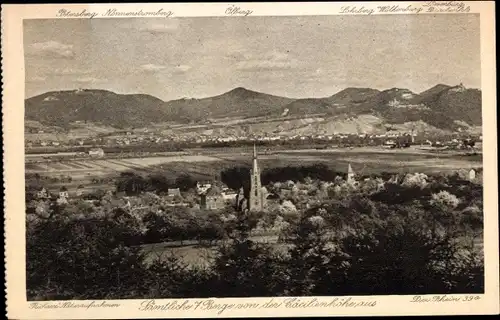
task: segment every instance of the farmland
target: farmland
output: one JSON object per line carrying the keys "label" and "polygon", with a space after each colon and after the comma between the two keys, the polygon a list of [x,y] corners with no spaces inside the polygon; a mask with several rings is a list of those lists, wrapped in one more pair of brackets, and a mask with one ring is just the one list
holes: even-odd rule
{"label": "farmland", "polygon": [[[141,158],[117,159],[92,159],[68,160],[26,163],[25,167],[28,174],[38,174],[49,178],[58,179],[46,186],[54,190],[64,185],[69,189],[71,194],[79,186],[83,186],[83,192],[93,191],[96,189],[113,189],[112,181],[120,172],[131,171],[139,173],[150,173],[157,164],[178,163],[183,161],[192,162],[202,162],[219,161],[210,157],[198,156],[185,156],[177,156]],[[60,177],[71,177],[71,182],[62,182]]]}
{"label": "farmland", "polygon": [[[190,174],[197,179],[212,179],[220,173],[223,169],[236,166],[249,166],[252,156],[249,148],[226,148],[228,149],[192,150],[188,153],[146,157],[124,158],[111,157],[98,159],[73,159],[53,161],[33,162],[26,162],[26,173],[35,173],[49,177],[69,176],[73,179],[71,185],[91,185],[93,180],[106,178],[111,179],[117,176],[120,172],[131,171],[144,174],[155,173],[163,173],[174,177],[184,173]],[[379,148],[351,148],[322,150],[310,149],[273,151],[268,149],[259,152],[259,160],[262,169],[277,167],[318,163],[325,164],[335,171],[344,172],[350,163],[355,172],[361,174],[368,174],[386,172],[398,173],[413,172],[433,173],[454,171],[462,169],[482,168],[482,155],[467,155],[463,152],[439,152],[414,148],[399,150],[394,150]]]}
{"label": "farmland", "polygon": [[[250,148],[228,148],[224,149],[195,149],[182,153],[165,153],[160,156],[120,158],[115,155],[99,159],[92,158],[45,161],[38,162],[30,160],[25,164],[26,174],[37,174],[48,178],[50,182],[45,186],[54,191],[63,186],[67,187],[70,193],[76,192],[77,187],[83,188],[83,192],[91,192],[98,189],[105,190],[114,190],[114,180],[121,172],[132,171],[142,175],[155,174],[165,175],[173,179],[182,174],[188,174],[197,180],[211,180],[220,176],[220,172],[225,169],[237,166],[250,166],[252,157]],[[345,172],[349,163],[355,172],[361,175],[375,174],[385,172],[395,173],[422,172],[427,174],[456,171],[461,169],[482,168],[482,155],[466,155],[462,152],[439,152],[414,148],[395,150],[379,148],[359,148],[353,149],[343,148],[322,150],[310,149],[272,151],[268,149],[260,151],[259,162],[262,170],[278,167],[310,165],[318,163],[324,164],[336,172]],[[71,177],[71,181],[65,180],[60,177]]]}
{"label": "farmland", "polygon": [[132,170],[143,170],[156,165],[174,162],[197,162],[218,161],[218,159],[205,156],[171,156],[169,157],[154,157],[140,158],[118,159],[96,159],[74,160],[66,160],[45,162],[31,163],[26,163],[26,171],[30,173],[59,174],[90,174],[97,175]]}

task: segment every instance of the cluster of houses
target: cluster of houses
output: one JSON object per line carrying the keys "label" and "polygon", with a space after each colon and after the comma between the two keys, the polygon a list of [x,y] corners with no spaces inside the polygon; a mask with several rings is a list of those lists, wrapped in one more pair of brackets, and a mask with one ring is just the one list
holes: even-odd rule
{"label": "cluster of houses", "polygon": [[[297,211],[296,205],[287,199],[296,195],[303,195],[307,200],[312,187],[306,183],[297,183],[292,181],[278,182],[270,186],[270,191],[264,186],[259,186],[258,190],[250,189],[250,199],[246,199],[242,189],[238,191],[232,190],[218,181],[199,181],[193,190],[188,193],[182,193],[179,188],[170,188],[165,195],[149,194],[165,207],[189,207],[196,210],[213,211],[221,210],[228,206],[235,207],[239,210],[254,210],[267,211],[272,210]],[[78,186],[75,191],[70,192],[67,187],[63,186],[55,194],[42,187],[37,190],[34,195],[34,199],[45,202],[49,201],[62,205],[78,200],[93,203],[96,199],[86,197],[84,186]],[[149,207],[140,200],[141,196],[127,196],[122,192],[103,191],[103,197],[106,196],[124,209],[132,211]],[[332,187],[334,192],[341,192],[344,187],[356,189],[360,186],[360,182],[352,167],[348,165],[346,177],[340,185],[333,182],[321,182],[317,187],[323,192],[325,197],[328,197],[328,190]],[[388,182],[407,184],[423,184],[428,176],[417,173],[402,176],[394,175]],[[463,179],[475,182],[482,180],[482,174],[473,169],[463,169],[456,172]],[[251,196],[254,192],[262,200],[258,207],[254,207]],[[377,183],[377,188],[383,188],[384,181],[378,178],[373,182]],[[370,179],[366,177],[365,182]],[[308,201],[306,208],[310,205]]]}
{"label": "cluster of houses", "polygon": [[[155,199],[160,201],[164,205],[174,207],[190,207],[202,210],[219,210],[229,205],[232,205],[239,210],[245,211],[249,210],[266,211],[273,207],[279,208],[280,199],[290,193],[290,195],[303,193],[306,197],[310,191],[307,187],[301,191],[293,181],[289,181],[280,185],[274,192],[269,192],[267,188],[261,185],[261,175],[258,163],[258,155],[254,144],[253,162],[250,174],[250,187],[249,194],[245,195],[242,187],[239,191],[232,190],[218,181],[198,181],[193,191],[195,198],[191,197],[191,201],[186,201],[187,194],[182,194],[180,188],[169,188],[165,196],[160,196],[155,194],[151,194]],[[35,192],[35,199],[40,200],[50,200],[54,201],[58,204],[66,204],[69,202],[70,194],[66,186],[62,186],[56,195],[50,194],[45,188],[41,187]],[[359,186],[355,173],[350,164],[348,164],[345,186],[356,188]],[[112,197],[127,201],[123,207],[131,210],[138,209],[131,206],[131,197],[127,197],[124,193],[120,194],[108,191],[107,194]],[[472,169],[468,171],[459,170],[458,174],[471,181],[476,180],[476,172]],[[405,176],[405,180],[411,181],[415,180],[419,183],[425,182],[426,176],[422,175],[409,175]],[[79,186],[75,193],[76,199],[82,199],[93,202],[93,199],[85,199],[85,194],[83,186]],[[92,154],[99,156],[103,154],[101,150],[95,149]],[[330,185],[323,185],[323,192],[334,183],[330,183]],[[337,185],[335,187],[341,191],[341,187]]]}
{"label": "cluster of houses", "polygon": [[69,199],[70,198],[68,189],[64,186],[62,186],[56,195],[48,191],[46,188],[42,187],[38,188],[35,192],[34,198],[38,200],[46,201],[51,200],[56,202],[61,205],[63,204],[67,204]]}
{"label": "cluster of houses", "polygon": [[[170,188],[164,196],[154,196],[162,200],[163,205],[171,207],[192,207],[196,209],[207,210],[218,210],[222,209],[228,205],[234,204],[238,193],[228,188],[215,183],[208,182],[198,183],[195,191],[197,198],[196,203],[189,203],[183,196],[179,188]],[[51,201],[61,205],[67,204],[73,200],[82,200],[93,204],[96,199],[88,197],[83,186],[78,186],[75,191],[70,191],[67,187],[63,186],[56,192],[51,192],[42,186],[34,192],[34,199],[41,201]],[[127,196],[122,192],[116,192],[109,191],[103,192],[103,196],[107,195],[119,199],[124,199],[125,203],[124,208],[131,208],[130,199],[135,198],[132,196]]]}
{"label": "cluster of houses", "polygon": [[260,134],[244,135],[245,136],[237,135],[218,136],[210,135],[200,135],[194,138],[194,142],[199,143],[211,143],[234,142],[254,142],[258,141],[261,142],[284,141],[304,141],[308,140],[325,141],[340,140],[352,138],[371,139],[382,139],[386,138],[389,139],[404,135],[404,133],[396,132],[390,132],[382,134],[369,134],[365,133],[351,134],[338,133],[328,134],[304,134],[288,135],[276,133],[276,134]]}
{"label": "cluster of houses", "polygon": [[473,148],[471,149],[477,148],[481,149],[482,147],[482,137],[480,137],[479,141],[476,142],[474,139],[463,139],[461,140],[457,139],[453,139],[445,141],[436,141],[432,142],[428,140],[426,142],[427,145],[434,147],[442,148],[447,149],[468,149]]}
{"label": "cluster of houses", "polygon": [[[258,164],[257,153],[254,145],[253,167],[251,173],[251,185],[249,199],[245,198],[243,187],[238,191],[232,190],[223,184],[217,181],[202,181],[197,182],[194,192],[197,198],[195,203],[190,203],[185,200],[179,188],[169,188],[166,195],[162,197],[162,203],[167,206],[178,207],[185,207],[190,206],[197,209],[206,210],[219,210],[229,205],[235,206],[238,210],[255,210],[264,211],[268,209],[270,203],[278,204],[280,198],[278,195],[268,192],[267,188],[261,185],[260,178],[260,170]],[[35,198],[38,200],[51,200],[56,201],[60,205],[68,203],[70,196],[67,188],[63,185],[60,189],[57,195],[52,195],[43,187],[36,191]],[[355,174],[349,164],[347,175],[347,183],[351,184],[355,184]],[[76,199],[84,199],[85,197],[83,186],[78,186],[75,195]],[[131,210],[131,204],[125,194],[115,194],[114,197],[127,199],[125,207]],[[154,197],[158,198],[160,197],[154,194]],[[92,198],[87,200],[93,202]]]}
{"label": "cluster of houses", "polygon": [[142,134],[135,134],[132,132],[128,131],[123,135],[119,136],[113,135],[115,136],[105,137],[101,138],[101,143],[110,146],[125,146],[137,144],[151,143],[158,144],[176,141],[176,136],[164,136],[158,133],[148,132],[146,128]]}
{"label": "cluster of houses", "polygon": [[[165,136],[155,133],[150,133],[143,135],[132,134],[132,132],[127,132],[122,136],[116,136],[93,138],[82,140],[60,141],[26,141],[26,148],[41,147],[63,147],[86,146],[129,146],[151,144],[185,143],[190,144],[210,144],[246,142],[271,142],[314,141],[326,143],[346,143],[350,140],[364,143],[387,146],[398,145],[402,139],[410,140],[411,144],[428,145],[438,147],[447,145],[452,146],[460,144],[463,139],[453,138],[436,138],[431,141],[422,138],[413,133],[405,133],[394,131],[390,131],[380,134],[369,134],[363,133],[353,134],[333,133],[335,134],[293,135],[269,134],[233,135],[227,135],[207,134],[193,135],[189,134],[183,135],[173,135]],[[478,136],[477,140],[482,141],[482,136]]]}

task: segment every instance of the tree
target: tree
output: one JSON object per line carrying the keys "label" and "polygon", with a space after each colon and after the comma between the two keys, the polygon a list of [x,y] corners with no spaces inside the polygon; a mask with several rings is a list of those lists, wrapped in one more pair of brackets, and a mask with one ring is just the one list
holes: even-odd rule
{"label": "tree", "polygon": [[33,228],[28,228],[29,232],[27,236],[27,286],[29,299],[43,300],[72,299],[116,299],[139,296],[146,291],[143,280],[145,276],[144,264],[144,257],[137,248],[126,247],[123,241],[126,236],[122,227],[111,220],[106,219],[68,220],[55,217],[38,224]]}
{"label": "tree", "polygon": [[235,219],[226,220],[224,227],[229,238],[233,240],[243,241],[248,238],[252,230],[257,226],[259,219],[259,213],[251,212],[247,211],[241,212],[233,211],[232,213],[235,217]]}
{"label": "tree", "polygon": [[457,207],[460,202],[460,200],[454,195],[446,191],[440,191],[440,192],[436,194],[432,194],[431,205],[440,205],[454,209]]}
{"label": "tree", "polygon": [[202,225],[201,232],[201,238],[209,241],[209,245],[211,245],[213,241],[220,240],[225,238],[226,234],[224,229],[223,222],[219,214],[213,213],[209,213],[206,217],[205,223]]}
{"label": "tree", "polygon": [[484,227],[483,222],[483,211],[476,206],[469,206],[462,211],[460,215],[460,225],[463,229],[465,238],[470,238],[471,242],[470,243],[472,251],[474,250],[476,237],[482,233]]}
{"label": "tree", "polygon": [[182,191],[187,191],[196,187],[196,182],[190,175],[186,174],[181,174],[183,175],[178,176],[175,181],[175,185]]}
{"label": "tree", "polygon": [[152,262],[149,266],[147,270],[148,275],[145,279],[146,284],[150,289],[149,295],[153,298],[176,298],[185,297],[184,291],[189,290],[193,290],[193,284],[189,280],[191,277],[191,273],[186,264],[178,257],[170,253],[164,253]]}
{"label": "tree", "polygon": [[144,242],[149,243],[157,243],[165,241],[171,233],[172,225],[167,219],[164,215],[157,214],[156,212],[150,212],[144,216],[142,220],[146,229]]}
{"label": "tree", "polygon": [[247,239],[236,239],[225,245],[221,245],[218,249],[218,253],[212,270],[215,275],[214,283],[217,287],[217,292],[219,296],[230,297],[270,296],[283,295],[288,280],[283,260],[273,254],[269,246],[255,243]]}
{"label": "tree", "polygon": [[430,188],[422,188],[421,185],[417,184],[402,185],[397,183],[388,183],[390,182],[384,184],[384,189],[381,190],[371,195],[370,198],[375,201],[384,203],[389,204],[403,204],[412,202],[416,200],[424,199],[430,197],[432,189]]}
{"label": "tree", "polygon": [[286,292],[287,295],[297,296],[310,295],[314,290],[318,273],[321,273],[324,267],[325,257],[327,254],[327,250],[325,235],[325,222],[323,218],[319,216],[311,216],[309,217],[303,216],[299,223],[291,229],[288,238],[292,240],[290,242],[293,246],[290,252],[290,257],[287,264],[288,264],[289,283]]}
{"label": "tree", "polygon": [[447,232],[451,232],[455,233],[459,231],[460,217],[460,213],[456,210],[456,208],[460,202],[458,198],[454,195],[446,191],[442,191],[436,194],[432,194],[431,199],[427,208],[430,215],[429,220],[433,220],[433,232],[435,233],[439,232],[439,229],[443,229]]}
{"label": "tree", "polygon": [[171,188],[173,184],[170,182],[167,176],[160,174],[153,174],[148,177],[150,183],[153,190],[159,192],[159,193],[163,193],[167,192],[169,188]]}
{"label": "tree", "polygon": [[[419,221],[415,221],[413,217],[403,218],[396,215],[389,218],[389,224],[374,225],[372,232],[363,234],[349,234],[339,242],[339,252],[331,256],[327,268],[320,273],[313,294],[326,295],[424,294],[431,293],[458,293],[461,287],[473,288],[474,292],[481,289],[482,283],[475,280],[480,269],[480,263],[476,263],[476,267],[469,268],[460,263],[461,258],[457,258],[457,253],[462,249],[455,243],[450,235],[432,235]],[[460,270],[461,276],[456,270]]]}
{"label": "tree", "polygon": [[104,197],[106,193],[104,190],[100,189],[97,189],[94,191],[86,194],[82,197],[86,200],[100,200]]}
{"label": "tree", "polygon": [[34,179],[26,180],[25,191],[25,198],[26,202],[28,202],[36,199],[37,192],[43,189],[44,187],[43,182],[39,179]]}
{"label": "tree", "polygon": [[117,192],[124,192],[128,195],[137,195],[144,191],[148,190],[151,186],[147,179],[143,177],[132,172],[123,172],[115,182]]}
{"label": "tree", "polygon": [[250,169],[247,167],[234,167],[232,168],[226,169],[221,172],[221,181],[225,184],[230,188],[234,190],[238,190],[243,188],[245,197],[248,198],[248,194],[250,189]]}

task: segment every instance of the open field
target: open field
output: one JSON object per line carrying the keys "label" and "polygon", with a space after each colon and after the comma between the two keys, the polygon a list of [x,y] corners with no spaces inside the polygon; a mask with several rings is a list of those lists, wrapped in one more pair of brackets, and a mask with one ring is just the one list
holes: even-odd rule
{"label": "open field", "polygon": [[[323,150],[309,149],[272,151],[267,149],[258,155],[265,167],[273,167],[301,163],[314,162],[325,163],[333,167],[338,165],[343,171],[343,166],[348,163],[358,164],[382,171],[398,171],[402,169],[447,170],[465,169],[482,166],[482,155],[466,155],[464,151],[444,152],[438,152],[414,148],[404,149],[360,148],[350,149],[344,148],[342,149],[327,149]],[[194,150],[189,155],[174,155],[136,158],[112,159],[84,159],[47,162],[26,163],[26,173],[55,174],[69,174],[90,173],[98,175],[131,170],[152,170],[156,167],[179,163],[193,164],[204,163],[231,162],[241,165],[249,164],[252,156],[249,148],[230,148],[215,150],[208,149]]]}
{"label": "open field", "polygon": [[[251,165],[252,153],[250,148],[202,149],[196,149],[184,154],[168,154],[153,157],[82,159],[42,162],[30,162],[25,165],[26,173],[37,173],[43,176],[52,177],[68,176],[72,178],[71,186],[83,185],[88,188],[98,188],[93,179],[112,178],[117,177],[121,172],[130,171],[145,174],[156,173],[165,174],[174,177],[184,173],[189,174],[195,179],[204,180],[210,180],[219,175],[222,170],[230,167]],[[437,152],[433,150],[421,150],[417,148],[399,149],[372,148],[344,148],[319,150],[313,149],[287,150],[276,150],[264,149],[259,152],[259,162],[262,170],[275,167],[311,165],[318,163],[324,164],[337,172],[346,172],[348,164],[352,165],[354,171],[361,175],[388,172],[396,173],[415,172],[421,172],[429,174],[482,167],[482,154],[468,155],[463,151],[455,151]]]}
{"label": "open field", "polygon": [[[195,241],[183,241],[182,246],[179,241],[174,241],[172,242],[167,242],[142,245],[141,248],[142,252],[146,254],[147,263],[150,263],[157,259],[166,259],[171,256],[179,258],[188,265],[207,266],[212,262],[215,257],[217,243],[210,246],[206,245],[200,245]],[[278,243],[278,236],[251,236],[250,240],[260,243],[266,243],[270,244],[278,250],[284,248],[287,244]]]}
{"label": "open field", "polygon": [[[191,266],[206,266],[210,265],[216,255],[216,245],[208,246],[199,245],[194,241],[184,241],[182,246],[178,241],[176,242],[167,242],[143,245],[141,246],[142,252],[146,254],[146,261],[150,263],[157,259],[166,259],[171,256],[174,256],[181,259],[185,263]],[[260,243],[266,243],[271,245],[275,250],[280,251],[286,250],[288,245],[284,243],[278,243],[278,236],[253,236],[250,240]],[[475,248],[478,252],[483,252],[483,240],[480,238],[476,238],[474,242]]]}
{"label": "open field", "polygon": [[71,175],[85,173],[90,173],[99,175],[103,173],[108,173],[132,170],[138,170],[161,164],[173,162],[202,162],[219,161],[219,159],[206,156],[190,155],[186,156],[176,156],[156,157],[138,158],[116,159],[94,159],[72,160],[54,161],[50,162],[26,163],[26,173],[32,173],[55,174],[67,174]]}
{"label": "open field", "polygon": [[[401,173],[408,172],[421,172],[429,174],[434,173],[455,171],[461,169],[482,168],[482,155],[469,156],[459,153],[437,153],[396,150],[355,150],[335,149],[333,150],[304,150],[276,152],[269,151],[259,155],[259,163],[262,170],[275,167],[311,165],[317,163],[325,164],[333,170],[339,172],[346,172],[348,164],[352,165],[354,171],[360,175],[385,172]],[[186,173],[196,176],[212,178],[226,168],[237,166],[251,166],[251,152],[245,152],[221,153],[217,154],[214,152],[208,155],[220,161],[190,163],[180,162],[158,165],[154,170],[173,174]]]}

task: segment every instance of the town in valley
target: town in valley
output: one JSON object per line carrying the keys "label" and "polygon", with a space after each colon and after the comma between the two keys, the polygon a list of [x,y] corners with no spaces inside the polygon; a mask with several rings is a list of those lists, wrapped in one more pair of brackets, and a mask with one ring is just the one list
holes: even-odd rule
{"label": "town in valley", "polygon": [[[483,156],[483,109],[483,105],[480,70],[479,15],[371,15],[205,17],[58,19],[23,20],[25,57],[24,146],[26,229],[26,295],[29,301],[142,299],[149,309],[148,301],[165,298],[284,297],[292,309],[308,303],[313,306],[370,306],[372,300],[356,300],[354,296],[391,295],[411,296],[466,294],[473,296],[484,293]],[[301,300],[305,297],[332,296],[330,302]]]}

